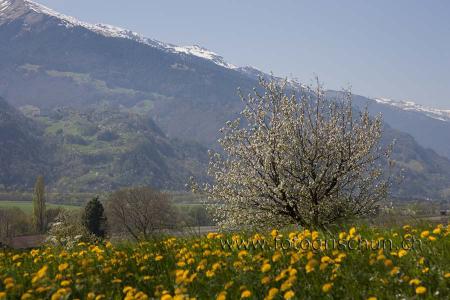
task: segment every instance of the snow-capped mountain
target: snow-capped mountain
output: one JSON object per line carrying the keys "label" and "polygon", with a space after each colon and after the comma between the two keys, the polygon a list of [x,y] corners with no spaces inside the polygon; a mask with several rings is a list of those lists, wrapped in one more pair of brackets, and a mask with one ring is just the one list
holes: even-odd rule
{"label": "snow-capped mountain", "polygon": [[431,118],[436,119],[441,121],[450,122],[450,110],[446,110],[431,108],[418,104],[414,102],[405,100],[401,101],[396,101],[391,99],[385,98],[375,98],[374,100],[378,103],[387,105],[406,111],[410,111],[415,112],[422,113]]}
{"label": "snow-capped mountain", "polygon": [[[28,0],[0,0],[0,24],[10,21],[18,16],[28,14],[31,10],[39,14],[44,14],[48,16],[53,17],[59,20],[61,26],[71,28],[79,26],[107,37],[130,39],[137,42],[163,50],[175,53],[191,55],[209,60],[220,66],[231,69],[239,69],[238,67],[225,61],[223,57],[205,48],[198,45],[186,46],[178,46],[158,41],[144,36],[130,30],[106,24],[92,24],[80,21],[73,17],[59,13],[41,4]],[[253,67],[245,67],[250,69]]]}
{"label": "snow-capped mountain", "polygon": [[[181,165],[197,167],[186,162],[186,158],[201,159],[188,144],[195,141],[208,148],[215,147],[220,130],[228,120],[237,118],[244,105],[237,94],[238,86],[243,93],[250,93],[257,84],[257,76],[271,76],[252,67],[237,67],[226,62],[221,56],[198,46],[180,47],[144,37],[134,32],[108,25],[84,23],[27,0],[0,0],[0,96],[13,106],[28,111],[37,111],[46,118],[57,121],[64,116],[61,106],[88,116],[91,109],[102,113],[110,107],[124,112],[126,121],[115,125],[133,132],[137,130],[130,115],[137,112],[153,120],[161,134],[144,136],[149,145],[162,145],[158,148],[145,147],[132,155],[136,163],[122,165],[123,169],[103,169],[108,170],[107,178],[124,170],[134,172],[139,169],[148,169],[159,177],[162,173],[148,158],[148,154],[161,163],[161,155],[181,160]],[[450,122],[443,122],[417,110],[406,110],[392,105],[355,95],[355,106],[368,105],[372,113],[382,112],[386,122],[387,138],[398,138],[395,157],[402,167],[408,168],[406,192],[417,197],[436,197],[449,186],[450,162],[422,145],[450,158]],[[75,143],[82,148],[94,140],[91,130],[101,128],[96,117],[89,117],[81,123],[74,136],[67,137],[64,130],[56,132],[55,141]],[[102,155],[89,151],[73,158],[74,171],[87,176],[75,175],[93,181],[92,185],[97,184],[89,172],[95,162],[114,161],[120,162],[122,158],[109,153]],[[157,142],[167,138],[189,143],[182,146],[183,153]],[[165,165],[172,173],[179,173],[180,165]],[[65,162],[55,167],[66,170],[72,168]],[[5,153],[16,153],[14,148],[0,148]],[[0,170],[5,165],[0,152]],[[292,82],[293,88],[300,88],[302,84]],[[152,164],[144,167],[142,161]],[[73,179],[72,175],[67,177],[67,182]],[[16,161],[26,161],[21,156]],[[25,146],[23,150],[35,150]]]}

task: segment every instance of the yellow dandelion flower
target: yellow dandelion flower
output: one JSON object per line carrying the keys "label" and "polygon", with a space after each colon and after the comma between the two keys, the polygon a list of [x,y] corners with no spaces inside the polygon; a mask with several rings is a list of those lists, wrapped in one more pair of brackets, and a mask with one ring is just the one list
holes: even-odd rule
{"label": "yellow dandelion flower", "polygon": [[275,262],[276,262],[281,258],[281,254],[280,252],[276,252],[272,257],[272,261]]}
{"label": "yellow dandelion flower", "polygon": [[403,257],[404,256],[408,253],[406,250],[402,249],[397,252],[399,253],[397,253],[399,258]]}
{"label": "yellow dandelion flower", "polygon": [[261,272],[265,273],[269,271],[270,271],[271,267],[271,265],[267,263],[263,264],[261,268]]}
{"label": "yellow dandelion flower", "polygon": [[356,232],[356,228],[354,227],[352,227],[349,231],[349,235],[352,236],[354,236]]}
{"label": "yellow dandelion flower", "polygon": [[420,234],[421,238],[427,238],[430,234],[431,233],[427,230],[425,231],[424,231]]}
{"label": "yellow dandelion flower", "polygon": [[55,280],[60,280],[64,277],[63,276],[62,274],[58,274],[55,276]]}
{"label": "yellow dandelion flower", "polygon": [[426,287],[422,286],[418,286],[415,290],[416,294],[420,295],[426,293],[427,290]]}
{"label": "yellow dandelion flower", "polygon": [[159,255],[158,254],[155,258],[155,261],[159,261],[163,259],[163,256]]}
{"label": "yellow dandelion flower", "polygon": [[333,286],[333,284],[331,283],[327,283],[322,286],[322,290],[325,294],[326,293],[330,292]]}
{"label": "yellow dandelion flower", "polygon": [[450,273],[445,273],[444,276],[444,278],[450,278]]}
{"label": "yellow dandelion flower", "polygon": [[270,300],[271,299],[272,299],[277,295],[279,291],[278,288],[273,287],[273,288],[270,289],[266,298]]}
{"label": "yellow dandelion flower", "polygon": [[319,232],[315,231],[314,230],[311,234],[311,238],[312,240],[316,240],[319,236]]}
{"label": "yellow dandelion flower", "polygon": [[187,264],[183,261],[179,261],[177,264],[178,267],[183,267]]}
{"label": "yellow dandelion flower", "polygon": [[285,292],[284,297],[283,295],[284,299],[288,300],[293,298],[295,295],[295,294],[292,290],[288,290],[290,291]]}
{"label": "yellow dandelion flower", "polygon": [[249,252],[245,250],[241,250],[238,254],[238,257],[241,258],[247,255],[248,253]]}
{"label": "yellow dandelion flower", "polygon": [[324,263],[330,263],[331,262],[331,258],[327,256],[325,256],[321,258],[321,262]]}
{"label": "yellow dandelion flower", "polygon": [[69,266],[69,264],[67,263],[63,263],[59,265],[58,268],[59,271],[62,272],[68,268]]}
{"label": "yellow dandelion flower", "polygon": [[441,233],[441,228],[437,227],[439,228],[436,228],[432,231],[434,232],[432,233],[437,235]]}
{"label": "yellow dandelion flower", "polygon": [[214,263],[212,267],[213,270],[215,271],[219,269],[220,269],[221,266],[220,263]]}
{"label": "yellow dandelion flower", "polygon": [[271,282],[269,281],[271,280],[269,276],[266,276],[261,279],[261,283],[264,285],[266,285]]}
{"label": "yellow dandelion flower", "polygon": [[422,282],[418,279],[412,279],[409,281],[409,285],[418,285]]}
{"label": "yellow dandelion flower", "polygon": [[274,238],[278,236],[278,230],[275,229],[271,231],[271,236]]}
{"label": "yellow dandelion flower", "polygon": [[34,283],[38,281],[44,277],[45,277],[48,269],[48,266],[46,265],[42,267],[36,274],[33,278],[32,281],[32,283]]}
{"label": "yellow dandelion flower", "polygon": [[244,290],[241,294],[241,298],[247,298],[251,297],[252,294],[251,291],[247,290]]}
{"label": "yellow dandelion flower", "polygon": [[162,296],[161,299],[162,300],[172,300],[173,298],[170,294],[166,294]]}
{"label": "yellow dandelion flower", "polygon": [[377,300],[377,297],[372,296],[368,298],[366,299],[368,300]]}
{"label": "yellow dandelion flower", "polygon": [[31,299],[33,298],[31,294],[29,293],[24,293],[21,297],[20,299],[22,300],[26,300]]}
{"label": "yellow dandelion flower", "polygon": [[400,268],[399,267],[395,267],[390,271],[390,275],[393,276],[397,275],[400,271]]}
{"label": "yellow dandelion flower", "polygon": [[226,300],[226,298],[227,292],[225,291],[221,291],[223,292],[220,292],[216,298],[216,300]]}
{"label": "yellow dandelion flower", "polygon": [[376,259],[380,261],[381,260],[385,260],[386,259],[385,255],[381,254],[379,255],[378,255]]}
{"label": "yellow dandelion flower", "polygon": [[389,259],[387,259],[384,261],[384,265],[387,267],[391,267],[393,265],[393,261]]}
{"label": "yellow dandelion flower", "polygon": [[260,234],[256,233],[253,238],[253,241],[259,241],[263,240],[262,236]]}
{"label": "yellow dandelion flower", "polygon": [[66,280],[65,280],[61,282],[61,286],[64,287],[70,286],[71,282],[72,281]]}
{"label": "yellow dandelion flower", "polygon": [[291,284],[290,280],[287,280],[281,285],[280,290],[282,291],[286,291],[292,287],[292,282]]}

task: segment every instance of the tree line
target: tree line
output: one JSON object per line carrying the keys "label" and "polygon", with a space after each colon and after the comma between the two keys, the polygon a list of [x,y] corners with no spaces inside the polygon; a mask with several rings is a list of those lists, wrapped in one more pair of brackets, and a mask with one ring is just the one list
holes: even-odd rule
{"label": "tree line", "polygon": [[48,242],[61,245],[66,245],[82,241],[90,242],[106,238],[116,238],[125,239],[130,238],[135,240],[148,239],[153,235],[165,232],[198,226],[213,225],[212,219],[203,206],[193,206],[189,208],[184,207],[180,209],[174,204],[169,194],[147,187],[136,187],[124,188],[113,192],[102,200],[97,196],[88,201],[81,210],[69,210],[61,208],[47,208],[46,203],[44,178],[40,175],[36,181],[34,190],[32,215],[30,216],[18,208],[0,209],[0,241],[6,243],[8,239],[15,236],[35,234],[46,234]]}

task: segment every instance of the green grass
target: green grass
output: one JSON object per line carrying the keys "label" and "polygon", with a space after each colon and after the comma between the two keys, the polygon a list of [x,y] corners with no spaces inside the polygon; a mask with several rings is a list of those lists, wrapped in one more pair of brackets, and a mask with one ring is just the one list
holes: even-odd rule
{"label": "green grass", "polygon": [[[296,229],[267,232],[256,234],[234,232],[222,234],[212,233],[201,236],[177,237],[163,237],[135,244],[125,242],[120,244],[102,243],[91,245],[80,243],[70,248],[50,247],[32,251],[0,251],[0,299],[101,299],[258,299],[413,299],[450,299],[450,228],[442,226],[425,225],[421,227],[394,227],[387,229],[373,227],[343,228],[336,232],[312,232],[308,230]],[[350,240],[354,246],[361,240],[378,241],[382,238],[393,241],[393,248],[350,248]],[[317,239],[346,241],[343,248],[319,243]],[[398,248],[405,238],[416,241],[416,247]],[[317,241],[314,248],[298,241]],[[275,238],[292,248],[273,244]]]}
{"label": "green grass", "polygon": [[[16,207],[28,214],[31,214],[33,209],[32,202],[24,201],[8,201],[0,200],[0,209],[3,208],[12,208]],[[67,205],[53,204],[47,203],[47,208],[53,208],[60,207],[69,210],[75,210],[80,209],[80,206],[71,205]]]}

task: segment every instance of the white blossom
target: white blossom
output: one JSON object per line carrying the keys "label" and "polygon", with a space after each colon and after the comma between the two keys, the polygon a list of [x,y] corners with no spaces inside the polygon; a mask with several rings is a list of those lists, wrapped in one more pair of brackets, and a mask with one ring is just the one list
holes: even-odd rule
{"label": "white blossom", "polygon": [[353,110],[350,92],[346,92],[340,99],[326,100],[322,86],[318,82],[316,87],[303,87],[299,94],[290,93],[286,82],[259,80],[263,93],[258,89],[246,97],[240,95],[245,104],[240,120],[228,121],[222,131],[223,137],[218,141],[223,148],[223,154],[211,151],[208,173],[213,179],[213,184],[192,185],[194,191],[205,193],[214,204],[216,219],[222,227],[238,227],[244,225],[255,226],[297,224],[307,227],[323,227],[352,216],[366,215],[375,209],[378,202],[386,198],[390,182],[384,173],[383,157],[390,158],[390,147],[383,150],[379,144],[382,133],[382,119],[380,115],[372,119],[367,110],[357,113]]}

